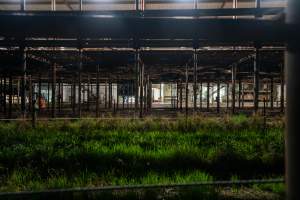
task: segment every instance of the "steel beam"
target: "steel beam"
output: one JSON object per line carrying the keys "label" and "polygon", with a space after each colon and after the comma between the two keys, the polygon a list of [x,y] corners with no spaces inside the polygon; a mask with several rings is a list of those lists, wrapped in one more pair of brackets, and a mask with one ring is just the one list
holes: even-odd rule
{"label": "steel beam", "polygon": [[210,107],[210,82],[207,82],[207,100],[206,98],[207,102],[207,111],[209,111]]}
{"label": "steel beam", "polygon": [[25,47],[21,46],[20,48],[21,58],[22,74],[21,89],[21,109],[22,117],[25,118],[26,114],[26,78],[27,64],[26,59],[27,61],[27,55]]}
{"label": "steel beam", "polygon": [[216,98],[217,102],[217,113],[220,113],[220,80],[218,77],[217,84],[217,100]]}

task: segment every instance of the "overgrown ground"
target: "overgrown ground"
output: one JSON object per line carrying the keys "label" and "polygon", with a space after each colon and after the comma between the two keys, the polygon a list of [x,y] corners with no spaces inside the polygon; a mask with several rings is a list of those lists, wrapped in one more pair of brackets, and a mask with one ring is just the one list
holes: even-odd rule
{"label": "overgrown ground", "polygon": [[[132,120],[93,120],[40,122],[35,129],[31,128],[30,123],[20,122],[0,123],[0,192],[9,191],[38,190],[58,188],[85,187],[112,185],[185,183],[214,180],[258,179],[267,178],[282,178],[284,173],[284,141],[283,132],[284,126],[282,120],[272,120],[265,126],[261,118],[255,117],[236,116],[221,118],[206,118],[202,117],[173,120],[156,119]],[[168,199],[223,198],[251,199],[251,195],[258,193],[267,199],[282,198],[285,187],[281,184],[268,184],[266,185],[252,185],[246,188],[194,188],[180,192],[173,190],[152,190],[129,192],[101,193],[90,197],[116,199],[123,198],[131,199],[160,198]],[[86,199],[87,195],[75,194],[71,198],[76,197]],[[242,191],[247,191],[248,195],[243,196]]]}

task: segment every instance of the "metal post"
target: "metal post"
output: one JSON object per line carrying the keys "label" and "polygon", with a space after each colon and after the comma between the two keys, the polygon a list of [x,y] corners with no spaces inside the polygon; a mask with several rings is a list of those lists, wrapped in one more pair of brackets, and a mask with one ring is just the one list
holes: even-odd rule
{"label": "metal post", "polygon": [[193,74],[194,82],[193,87],[194,103],[193,111],[196,112],[197,106],[197,72],[198,58],[196,49],[194,49],[193,60]]}
{"label": "metal post", "polygon": [[76,76],[74,75],[73,74],[74,78],[73,76],[72,87],[72,108],[73,116],[76,116]]}
{"label": "metal post", "polygon": [[[136,49],[135,56],[135,77],[136,75],[135,80],[135,112],[137,112],[138,108],[139,91],[139,78],[140,62],[140,53],[138,49]],[[135,0],[137,1],[139,0]]]}
{"label": "metal post", "polygon": [[240,77],[238,83],[239,84],[238,95],[238,106],[239,110],[241,107],[241,94],[242,90],[241,92],[242,88],[242,82]]}
{"label": "metal post", "polygon": [[139,115],[141,119],[143,116],[143,100],[144,96],[143,92],[144,88],[144,65],[145,64],[141,65],[140,74],[140,80],[139,78],[140,82],[140,115]]}
{"label": "metal post", "polygon": [[186,65],[186,75],[185,90],[185,105],[186,103],[185,108],[185,114],[187,118],[188,112],[188,91],[189,93],[188,89],[189,91],[188,86],[188,80],[189,82],[188,77],[188,65]]}
{"label": "metal post", "polygon": [[[299,38],[295,39],[292,39],[288,41],[286,57],[286,69],[287,85],[287,89],[286,128],[285,142],[286,162],[286,183],[287,200],[295,200],[299,199],[300,164],[300,160],[299,156],[300,148],[299,142],[300,140],[299,127],[300,105],[300,94],[299,96],[300,81],[299,77],[300,71],[300,43]],[[286,22],[289,26],[294,27],[295,32],[291,33],[299,37],[300,11],[300,0],[289,0],[288,3]]]}
{"label": "metal post", "polygon": [[235,112],[235,108],[236,94],[236,87],[235,89],[236,81],[236,73],[237,67],[238,66],[234,65],[232,67],[232,114],[236,113]]}
{"label": "metal post", "polygon": [[21,0],[20,3],[20,9],[21,11],[25,11],[26,9],[26,0]]}
{"label": "metal post", "polygon": [[58,93],[57,97],[58,105],[58,111],[60,115],[61,112],[61,107],[62,109],[61,102],[61,78],[59,78],[58,81]]}
{"label": "metal post", "polygon": [[41,100],[42,96],[41,91],[42,83],[41,78],[41,74],[39,74],[38,87],[38,106],[40,111],[41,109]]}
{"label": "metal post", "polygon": [[135,0],[135,10],[138,11],[139,11],[139,0]]}
{"label": "metal post", "polygon": [[9,79],[9,105],[8,118],[11,119],[12,117],[12,102],[13,90],[12,77],[10,74]]}
{"label": "metal post", "polygon": [[6,102],[7,96],[7,89],[6,84],[7,80],[6,82],[6,76],[4,76],[3,91],[4,95],[3,93],[3,111],[6,116],[7,110],[7,106]]}
{"label": "metal post", "polygon": [[56,10],[56,0],[51,0],[51,10],[54,11]]}
{"label": "metal post", "polygon": [[79,0],[79,11],[82,11],[83,9],[83,0]]}
{"label": "metal post", "polygon": [[78,117],[81,118],[82,112],[81,105],[81,101],[82,97],[81,96],[82,90],[81,86],[82,76],[83,55],[83,51],[80,47],[79,52],[79,58],[78,79]]}
{"label": "metal post", "polygon": [[280,94],[281,92],[280,101],[280,109],[281,113],[284,113],[284,99],[285,87],[284,89],[285,84],[284,65],[282,65],[281,68],[281,73],[280,71],[281,75],[281,79],[280,92],[281,90]]}
{"label": "metal post", "polygon": [[209,111],[210,107],[210,82],[207,82],[207,100],[206,98],[207,102],[207,111]]}
{"label": "metal post", "polygon": [[180,81],[180,110],[184,109],[183,108],[182,104],[183,102],[183,84],[181,79]]}
{"label": "metal post", "polygon": [[27,69],[26,56],[26,51],[24,47],[20,47],[21,59],[22,70],[22,74],[21,91],[21,112],[24,119],[26,115],[26,73]]}
{"label": "metal post", "polygon": [[90,77],[88,74],[87,92],[87,111],[90,111],[90,92],[91,94],[90,88],[91,82],[90,81]]}
{"label": "metal post", "polygon": [[112,102],[113,104],[112,99],[112,83],[113,82],[109,81],[108,86],[108,106],[110,110],[112,107]]}
{"label": "metal post", "polygon": [[52,106],[51,108],[52,118],[55,118],[56,116],[56,64],[53,64],[52,69],[52,94],[51,99],[52,103],[51,101]]}
{"label": "metal post", "polygon": [[220,113],[220,81],[218,78],[217,83],[217,113]]}
{"label": "metal post", "polygon": [[255,51],[254,68],[254,113],[257,114],[259,105],[259,77],[260,61],[260,52],[258,48],[256,48]]}
{"label": "metal post", "polygon": [[226,85],[226,107],[228,111],[229,108],[229,82],[227,82]]}
{"label": "metal post", "polygon": [[2,76],[0,76],[0,112],[2,112],[3,97],[3,92],[2,94],[3,90],[2,85],[3,87],[2,82]]}
{"label": "metal post", "polygon": [[107,102],[108,94],[107,96],[108,91],[107,93],[108,89],[108,86],[107,88],[108,84],[107,80],[106,78],[105,85],[105,92],[104,97],[105,105],[105,109],[107,109],[107,103],[108,101]]}
{"label": "metal post", "polygon": [[99,75],[100,71],[100,67],[101,66],[97,65],[96,80],[96,117],[99,117],[99,97],[100,93],[99,89],[100,91],[100,87],[99,83],[100,85],[100,80],[98,79],[100,79]]}
{"label": "metal post", "polygon": [[274,79],[272,76],[270,82],[271,82],[270,85],[270,106],[271,110],[273,110],[274,104]]}
{"label": "metal post", "polygon": [[202,109],[202,97],[203,91],[202,80],[200,83],[200,87],[199,98],[199,102],[200,100],[199,104],[200,102],[200,109]]}

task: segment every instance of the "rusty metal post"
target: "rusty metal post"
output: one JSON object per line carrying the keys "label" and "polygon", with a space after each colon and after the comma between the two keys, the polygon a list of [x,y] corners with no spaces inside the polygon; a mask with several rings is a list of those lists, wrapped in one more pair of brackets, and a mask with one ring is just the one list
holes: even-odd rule
{"label": "rusty metal post", "polygon": [[271,110],[273,110],[274,104],[274,79],[275,78],[271,77],[270,82],[270,106]]}
{"label": "rusty metal post", "polygon": [[284,103],[285,97],[284,99],[285,94],[284,96],[285,90],[285,78],[284,65],[282,65],[281,68],[281,77],[280,82],[281,80],[280,89],[281,93],[280,100],[280,109],[281,113],[284,113]]}
{"label": "rusty metal post", "polygon": [[185,114],[187,118],[188,112],[188,102],[189,98],[188,97],[189,93],[188,84],[189,80],[188,73],[188,65],[186,65],[186,70],[185,77],[186,75],[185,88]]}
{"label": "rusty metal post", "polygon": [[202,80],[200,83],[199,99],[200,102],[199,103],[200,105],[199,106],[201,111],[202,107],[202,97],[203,91]]}

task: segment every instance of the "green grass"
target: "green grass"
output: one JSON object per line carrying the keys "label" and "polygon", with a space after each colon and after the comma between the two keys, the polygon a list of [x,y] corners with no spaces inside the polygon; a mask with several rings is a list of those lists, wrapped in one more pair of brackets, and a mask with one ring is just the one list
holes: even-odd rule
{"label": "green grass", "polygon": [[[0,191],[40,190],[57,188],[88,187],[111,185],[186,183],[200,181],[241,179],[268,178],[282,177],[284,173],[284,144],[283,132],[284,126],[282,121],[270,121],[265,128],[262,120],[258,117],[235,116],[223,118],[205,118],[201,117],[175,120],[154,119],[134,120],[101,120],[59,121],[40,122],[35,129],[30,127],[30,123],[22,122],[0,123]],[[268,186],[253,185],[254,190],[265,190],[283,194],[284,188],[275,183]]]}

